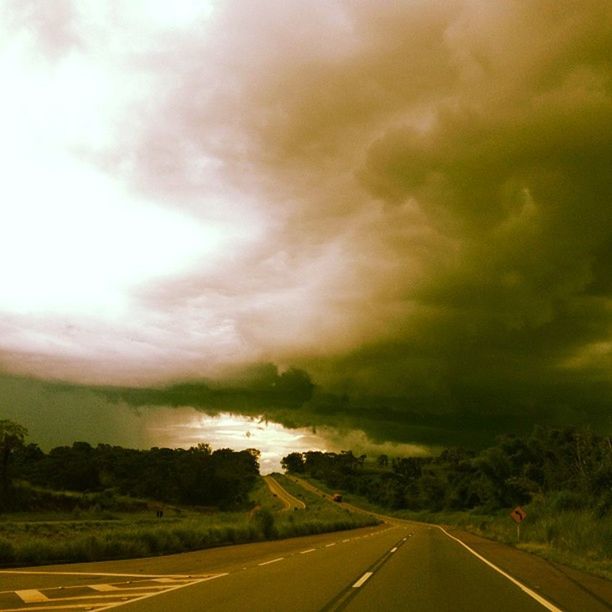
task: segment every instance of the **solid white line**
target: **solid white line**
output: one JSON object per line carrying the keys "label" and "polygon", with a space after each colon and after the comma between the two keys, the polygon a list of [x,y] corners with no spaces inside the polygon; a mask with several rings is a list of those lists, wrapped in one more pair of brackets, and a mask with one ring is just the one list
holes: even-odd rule
{"label": "solid white line", "polygon": [[336,545],[336,543],[334,542],[331,543],[327,544],[326,543],[325,547],[331,547]]}
{"label": "solid white line", "polygon": [[499,573],[521,589],[524,592],[538,602],[538,603],[551,612],[562,612],[562,610],[558,608],[550,602],[505,572],[482,556],[458,538],[450,534],[443,527],[439,526],[437,527],[450,538],[456,541],[484,563]]}
{"label": "solid white line", "polygon": [[25,603],[35,603],[46,602],[50,599],[38,590],[32,589],[28,589],[26,590],[19,590],[14,593]]}
{"label": "solid white line", "polygon": [[358,588],[362,586],[373,574],[373,572],[366,572],[361,578],[352,585],[353,588]]}
{"label": "solid white line", "polygon": [[312,548],[300,552],[300,554],[305,554],[313,552],[317,549],[314,548]]}
{"label": "solid white line", "polygon": [[[197,579],[191,582],[171,587],[163,591],[144,595],[137,599],[133,599],[130,601],[140,601],[166,593],[204,582],[226,576],[230,573],[227,572],[223,573],[211,575],[205,578]],[[99,609],[102,610],[107,610],[124,605],[129,602],[122,601],[120,602],[114,603]]]}
{"label": "solid white line", "polygon": [[[82,604],[58,605],[37,606],[34,608],[26,608],[22,607],[18,608],[14,608],[2,609],[1,612],[25,612],[29,610],[55,610],[78,609],[84,609],[89,610],[96,608],[100,610],[107,609],[101,607],[107,604],[91,603],[84,603]],[[122,602],[122,605],[126,603],[128,602]]]}
{"label": "solid white line", "polygon": [[285,558],[283,557],[279,557],[281,558],[278,558],[264,562],[262,562],[257,565],[262,566],[263,566],[281,561]]}
{"label": "solid white line", "polygon": [[397,547],[395,547],[391,549],[390,552],[391,553],[395,553],[397,551]]}
{"label": "solid white line", "polygon": [[143,574],[121,573],[82,572],[39,571],[9,570],[0,570],[0,574],[38,575],[49,575],[53,576],[57,575],[76,576],[99,576],[122,577],[155,578],[162,578],[166,577],[171,578],[193,578],[195,579],[206,578],[210,575],[203,575],[165,574]]}

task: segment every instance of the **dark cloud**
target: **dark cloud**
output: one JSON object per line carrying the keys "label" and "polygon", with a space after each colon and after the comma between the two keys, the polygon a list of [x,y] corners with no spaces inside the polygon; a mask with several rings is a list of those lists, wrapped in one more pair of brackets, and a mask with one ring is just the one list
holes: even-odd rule
{"label": "dark cloud", "polygon": [[[612,165],[612,7],[607,0],[507,2],[321,2],[226,2],[204,35],[199,27],[160,40],[160,49],[132,58],[141,70],[155,73],[154,93],[113,152],[95,157],[95,161],[145,194],[158,196],[198,217],[252,223],[254,240],[227,253],[222,265],[189,270],[167,282],[141,287],[134,296],[143,312],[155,312],[159,379],[201,377],[236,364],[267,362],[305,367],[320,386],[319,395],[300,410],[273,412],[283,422],[356,425],[381,440],[450,438],[463,430],[480,434],[543,421],[592,423],[610,428],[612,337],[612,189],[609,176]],[[165,351],[174,342],[181,350]]]}

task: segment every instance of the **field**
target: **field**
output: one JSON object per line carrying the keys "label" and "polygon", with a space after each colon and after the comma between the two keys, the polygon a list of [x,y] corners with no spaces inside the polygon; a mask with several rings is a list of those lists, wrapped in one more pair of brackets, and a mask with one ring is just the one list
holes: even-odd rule
{"label": "field", "polygon": [[[306,493],[306,510],[282,511],[280,502],[272,495],[261,478],[251,493],[254,509],[241,512],[215,512],[174,507],[166,507],[163,518],[156,517],[155,511],[123,512],[97,506],[85,511],[61,512],[20,513],[0,515],[0,565],[10,566],[125,558],[173,553],[224,545],[349,529],[375,523],[368,515],[350,513]],[[283,485],[288,482],[279,477]]]}

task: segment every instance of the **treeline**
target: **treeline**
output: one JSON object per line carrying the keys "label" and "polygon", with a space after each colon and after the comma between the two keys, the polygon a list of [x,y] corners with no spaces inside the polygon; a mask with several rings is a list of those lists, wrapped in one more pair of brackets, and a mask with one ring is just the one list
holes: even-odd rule
{"label": "treeline", "polygon": [[139,450],[101,444],[94,447],[85,442],[76,442],[70,446],[55,447],[46,454],[34,443],[26,444],[22,441],[11,445],[10,458],[2,466],[3,493],[0,508],[11,508],[13,482],[20,480],[42,487],[79,492],[106,492],[176,504],[218,507],[224,509],[244,506],[248,501],[248,496],[259,475],[259,451],[253,449],[238,451],[223,449],[212,451],[209,445],[203,444],[188,449],[152,448],[148,450]]}
{"label": "treeline", "polygon": [[427,510],[432,511],[477,509],[487,512],[529,502],[536,495],[550,496],[558,510],[590,508],[602,517],[612,512],[612,442],[610,438],[573,428],[559,429],[536,427],[529,436],[505,435],[498,438],[496,445],[479,452],[458,448],[448,448],[436,457],[389,457],[382,455],[373,462],[367,462],[365,456],[356,457],[349,450],[338,453],[313,451],[290,454],[283,458],[282,465],[288,472],[307,475],[322,481],[331,487],[360,495],[375,503],[394,509]]}

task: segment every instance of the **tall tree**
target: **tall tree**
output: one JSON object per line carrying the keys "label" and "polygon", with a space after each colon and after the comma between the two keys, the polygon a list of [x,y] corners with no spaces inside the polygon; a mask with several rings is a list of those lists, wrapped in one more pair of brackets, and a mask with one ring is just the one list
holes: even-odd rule
{"label": "tall tree", "polygon": [[9,497],[9,491],[11,482],[10,475],[10,464],[11,458],[15,450],[23,446],[27,434],[27,430],[24,426],[9,420],[0,420],[0,485],[2,492],[2,500],[0,503],[6,504]]}

